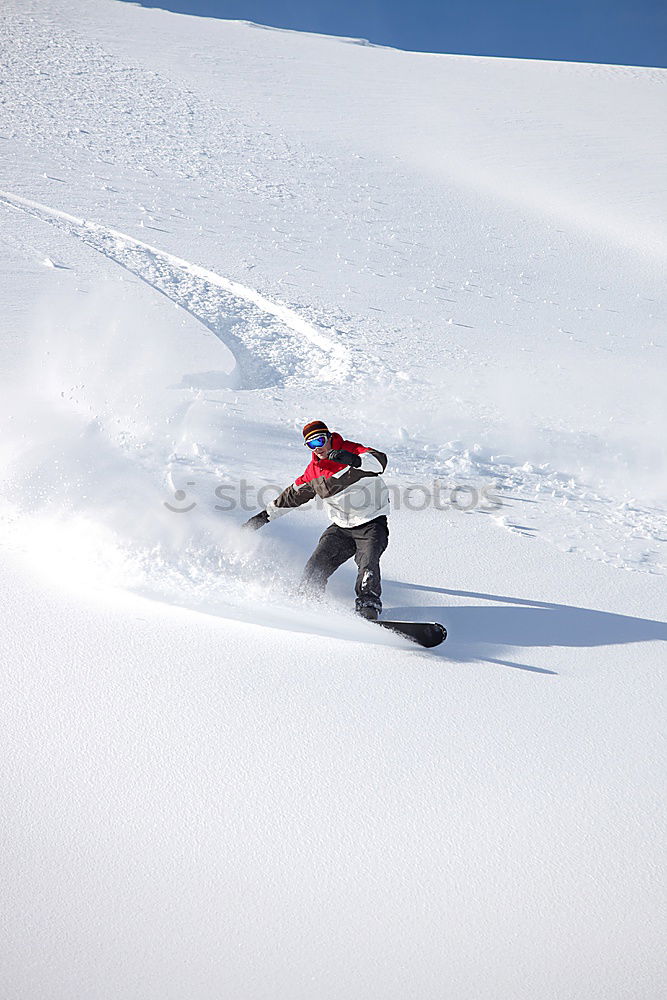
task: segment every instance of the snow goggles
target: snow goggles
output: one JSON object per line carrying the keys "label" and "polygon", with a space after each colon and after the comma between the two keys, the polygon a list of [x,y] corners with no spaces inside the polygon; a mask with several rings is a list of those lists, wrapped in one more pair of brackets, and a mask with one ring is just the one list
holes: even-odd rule
{"label": "snow goggles", "polygon": [[312,438],[305,442],[308,448],[313,449],[324,447],[328,439],[327,435],[322,435]]}

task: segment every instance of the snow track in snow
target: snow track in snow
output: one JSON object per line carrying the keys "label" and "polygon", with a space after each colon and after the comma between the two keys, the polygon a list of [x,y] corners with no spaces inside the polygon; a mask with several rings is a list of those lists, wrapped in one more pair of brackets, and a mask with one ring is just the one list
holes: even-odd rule
{"label": "snow track in snow", "polygon": [[[368,373],[366,364],[351,356],[350,348],[333,342],[326,333],[286,306],[271,301],[253,289],[141,241],[125,233],[8,192],[0,191],[0,203],[60,229],[129,271],[195,317],[229,349],[236,363],[229,382],[237,389],[254,390],[289,384],[302,388],[304,381],[324,385],[363,380]],[[519,459],[511,463],[461,447],[450,453],[435,441],[427,442],[426,453],[414,441],[406,448],[391,448],[401,475],[416,475],[427,484],[435,478],[453,477],[452,486],[493,484],[503,509],[494,519],[499,528],[523,535],[527,540],[539,536],[564,550],[626,569],[664,576],[664,510],[604,495],[550,466],[535,468]],[[211,506],[215,501],[214,491],[222,466],[200,441],[190,440],[184,417],[183,432],[165,474],[169,489],[190,491],[193,479]],[[183,415],[196,407],[198,434],[208,423],[204,411],[219,404],[194,389],[194,397],[184,406]]]}
{"label": "snow track in snow", "polygon": [[235,380],[238,389],[257,389],[284,383],[292,378],[314,378],[321,381],[339,383],[349,376],[351,369],[349,350],[285,305],[273,302],[257,291],[191,262],[154,247],[118,230],[67,213],[8,192],[0,191],[0,202],[66,231],[106,257],[130,271],[194,316],[218,337],[231,350],[236,362]]}

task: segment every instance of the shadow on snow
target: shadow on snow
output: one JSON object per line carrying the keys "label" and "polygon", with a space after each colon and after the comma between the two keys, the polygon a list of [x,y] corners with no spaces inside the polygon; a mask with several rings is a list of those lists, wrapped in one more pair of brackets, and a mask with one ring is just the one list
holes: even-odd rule
{"label": "shadow on snow", "polygon": [[483,593],[426,586],[385,580],[386,592],[398,588],[501,603],[491,605],[399,607],[385,608],[385,618],[396,617],[423,621],[438,620],[447,627],[450,636],[439,652],[450,659],[464,661],[475,659],[552,675],[554,671],[496,658],[493,654],[504,649],[539,647],[576,647],[585,648],[667,639],[667,623],[578,607]]}

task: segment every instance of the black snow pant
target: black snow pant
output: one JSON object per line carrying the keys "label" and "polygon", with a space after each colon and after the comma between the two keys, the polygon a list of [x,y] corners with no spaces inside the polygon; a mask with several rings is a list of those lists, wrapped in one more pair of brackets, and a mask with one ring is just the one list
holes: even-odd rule
{"label": "black snow pant", "polygon": [[381,582],[379,560],[387,546],[389,535],[387,517],[383,515],[357,527],[345,528],[332,524],[324,531],[315,550],[305,566],[301,586],[305,593],[319,595],[324,592],[329,576],[353,555],[358,568],[358,572],[355,590],[357,611],[364,607],[372,607],[381,612]]}

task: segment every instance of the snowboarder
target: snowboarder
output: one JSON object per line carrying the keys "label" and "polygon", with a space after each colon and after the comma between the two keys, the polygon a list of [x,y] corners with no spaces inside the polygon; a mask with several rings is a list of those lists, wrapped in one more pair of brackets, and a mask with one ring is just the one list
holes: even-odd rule
{"label": "snowboarder", "polygon": [[304,592],[315,595],[323,594],[328,579],[336,569],[353,556],[358,568],[355,609],[363,617],[376,622],[382,609],[381,596],[380,558],[388,543],[389,492],[381,476],[387,465],[387,456],[382,452],[345,439],[338,432],[331,432],[322,420],[313,420],[303,427],[304,444],[313,454],[304,473],[263,510],[246,521],[242,528],[254,530],[319,496],[325,503],[331,523],[321,536],[315,550],[306,564],[301,583]]}

